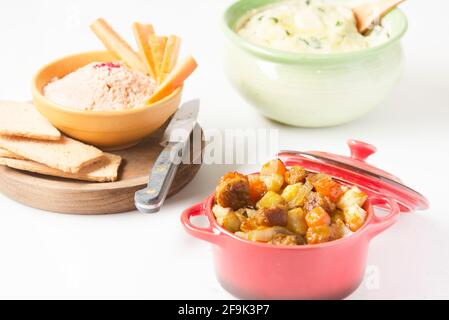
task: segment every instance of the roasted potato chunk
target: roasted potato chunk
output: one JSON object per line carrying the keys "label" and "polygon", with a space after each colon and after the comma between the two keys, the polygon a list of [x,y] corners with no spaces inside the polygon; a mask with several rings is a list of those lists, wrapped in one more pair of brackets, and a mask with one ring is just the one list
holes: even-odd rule
{"label": "roasted potato chunk", "polygon": [[215,205],[212,209],[212,211],[219,225],[231,232],[236,232],[240,230],[240,226],[242,221],[242,219],[247,219],[244,217],[239,213],[233,211],[229,208],[224,208],[218,205]]}
{"label": "roasted potato chunk", "polygon": [[302,186],[302,184],[293,184],[291,185],[287,185],[283,191],[281,195],[284,198],[286,202],[290,202],[291,201],[296,197],[299,192],[299,191]]}
{"label": "roasted potato chunk", "polygon": [[225,208],[230,208],[234,210],[247,206],[250,202],[249,183],[247,177],[237,173],[229,173],[222,178],[220,183],[217,187],[216,192],[216,203]]}
{"label": "roasted potato chunk", "polygon": [[256,205],[257,208],[269,208],[274,207],[280,205],[285,205],[285,201],[282,196],[272,191],[268,191]]}
{"label": "roasted potato chunk", "polygon": [[305,219],[305,215],[304,211],[300,208],[294,208],[296,209],[289,210],[287,214],[287,229],[295,233],[305,236],[306,232],[307,232],[308,226]]}
{"label": "roasted potato chunk", "polygon": [[225,217],[228,213],[232,211],[232,209],[228,208],[223,208],[222,206],[218,205],[214,205],[214,208],[213,206],[212,211],[217,220]]}
{"label": "roasted potato chunk", "polygon": [[237,210],[236,213],[240,214],[246,217],[246,218],[250,218],[256,214],[257,210],[250,208],[241,208]]}
{"label": "roasted potato chunk", "polygon": [[306,235],[306,239],[308,244],[317,244],[324,243],[330,241],[331,237],[331,229],[329,225],[319,225],[321,226],[312,227],[308,229]]}
{"label": "roasted potato chunk", "polygon": [[295,235],[275,234],[269,243],[271,244],[278,245],[285,245],[289,246],[300,245],[304,244],[304,240],[301,236],[297,235],[296,235]]}
{"label": "roasted potato chunk", "polygon": [[222,218],[221,225],[224,228],[229,231],[233,233],[238,231],[240,230],[241,222],[239,218],[236,214],[236,213],[231,211],[231,212],[226,215],[226,216]]}
{"label": "roasted potato chunk", "polygon": [[314,187],[308,183],[304,184],[300,184],[288,185],[284,190],[282,194],[282,196],[288,203],[289,208],[293,208],[298,207],[304,205],[304,203],[306,199]]}
{"label": "roasted potato chunk", "polygon": [[305,182],[305,179],[308,173],[307,172],[303,167],[299,166],[294,166],[292,167],[286,171],[285,176],[285,180],[287,184],[291,185]]}
{"label": "roasted potato chunk", "polygon": [[357,187],[353,187],[345,192],[341,197],[338,202],[337,205],[338,208],[343,209],[348,208],[354,205],[359,205],[357,206],[362,207],[367,199],[367,195],[358,188]]}
{"label": "roasted potato chunk", "polygon": [[331,219],[328,213],[321,207],[317,207],[307,213],[305,217],[306,222],[309,227],[316,227],[322,225],[329,225],[331,221]]}
{"label": "roasted potato chunk", "polygon": [[278,174],[273,174],[269,175],[261,175],[260,178],[264,183],[267,191],[272,191],[278,193],[281,189],[284,183],[284,178],[282,175]]}
{"label": "roasted potato chunk", "polygon": [[353,205],[353,206],[344,209],[343,214],[344,212],[345,222],[349,229],[353,232],[357,231],[360,227],[362,227],[366,219],[366,211],[357,205]]}
{"label": "roasted potato chunk", "polygon": [[280,175],[284,177],[286,172],[286,168],[284,164],[281,160],[277,159],[276,160],[272,160],[264,164],[261,170],[260,174],[263,175],[269,175],[276,174]]}
{"label": "roasted potato chunk", "polygon": [[251,231],[247,233],[248,235],[248,240],[262,242],[267,242],[271,241],[276,234],[284,234],[291,235],[291,231],[290,233],[286,228],[280,227],[271,227],[269,228],[265,227],[261,227],[259,228]]}
{"label": "roasted potato chunk", "polygon": [[278,205],[273,207],[267,208],[260,208],[257,212],[255,217],[256,221],[259,226],[265,226],[269,227],[278,226],[287,227],[287,208],[282,205]]}
{"label": "roasted potato chunk", "polygon": [[239,232],[235,232],[235,235],[246,240],[250,240],[248,238],[248,233],[244,232],[237,231]]}

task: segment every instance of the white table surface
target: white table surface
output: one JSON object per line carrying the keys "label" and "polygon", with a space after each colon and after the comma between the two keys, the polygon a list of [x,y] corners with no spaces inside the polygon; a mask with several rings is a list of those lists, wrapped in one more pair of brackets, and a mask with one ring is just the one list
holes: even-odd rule
{"label": "white table surface", "polygon": [[[368,258],[369,270],[377,275],[375,286],[365,281],[349,299],[449,298],[449,186],[449,44],[447,40],[449,3],[443,0],[409,1],[402,6],[410,21],[410,30],[403,41],[407,58],[406,71],[399,87],[385,104],[358,121],[342,126],[324,129],[302,129],[283,126],[264,119],[231,88],[224,77],[221,64],[223,39],[220,29],[220,20],[223,9],[231,1],[182,0],[68,1],[46,0],[38,1],[2,0],[0,6],[0,37],[1,41],[0,78],[0,100],[30,100],[30,81],[33,74],[41,65],[62,55],[102,47],[87,27],[98,16],[104,16],[130,40],[131,36],[130,23],[136,20],[152,22],[162,34],[174,33],[183,37],[183,52],[194,54],[201,66],[188,83],[185,98],[202,97],[200,121],[203,127],[211,129],[240,128],[272,128],[280,130],[280,147],[304,150],[318,149],[341,153],[347,153],[345,142],[349,137],[364,140],[377,146],[379,150],[370,161],[395,174],[427,196],[432,204],[429,211],[403,215],[397,224],[372,241]],[[116,215],[83,217],[49,213],[29,208],[0,195],[0,298],[54,298],[227,299],[232,297],[215,280],[209,244],[187,236],[178,221],[182,210],[206,197],[213,189],[220,175],[231,169],[257,169],[253,166],[216,166],[205,166],[185,190],[168,200],[161,214],[145,215],[134,212]]]}

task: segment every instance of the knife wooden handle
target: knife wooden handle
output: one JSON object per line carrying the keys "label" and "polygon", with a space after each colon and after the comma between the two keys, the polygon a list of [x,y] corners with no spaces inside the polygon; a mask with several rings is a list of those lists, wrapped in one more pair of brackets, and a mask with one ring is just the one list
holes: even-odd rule
{"label": "knife wooden handle", "polygon": [[158,212],[163,203],[164,202],[175,175],[179,164],[182,157],[182,153],[184,145],[183,143],[169,143],[160,154],[153,167],[151,172],[148,185],[146,189],[136,192],[135,197],[135,203],[138,210],[144,213],[153,213]]}

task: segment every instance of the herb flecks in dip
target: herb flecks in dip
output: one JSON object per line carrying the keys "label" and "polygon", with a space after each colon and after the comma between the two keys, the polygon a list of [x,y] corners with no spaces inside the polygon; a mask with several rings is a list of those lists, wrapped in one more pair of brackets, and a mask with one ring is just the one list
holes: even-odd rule
{"label": "herb flecks in dip", "polygon": [[93,62],[71,73],[60,79],[55,79],[44,88],[44,93],[47,98],[54,102],[66,107],[86,111],[109,111],[130,109],[142,106],[155,90],[156,84],[152,78],[138,71],[131,69],[121,62]]}
{"label": "herb flecks in dip", "polygon": [[239,35],[255,44],[266,47],[291,52],[318,53],[331,53],[355,51],[372,47],[387,41],[390,37],[388,29],[378,24],[368,36],[364,36],[358,32],[354,16],[350,7],[342,4],[325,2],[320,0],[296,0],[277,3],[251,12],[238,24],[237,31]]}

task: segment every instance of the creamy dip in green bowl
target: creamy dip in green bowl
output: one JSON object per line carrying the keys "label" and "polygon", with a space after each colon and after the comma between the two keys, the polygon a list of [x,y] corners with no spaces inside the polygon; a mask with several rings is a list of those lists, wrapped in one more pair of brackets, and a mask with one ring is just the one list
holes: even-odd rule
{"label": "creamy dip in green bowl", "polygon": [[225,71],[232,84],[242,96],[268,118],[290,125],[305,127],[318,127],[338,125],[357,119],[385,101],[400,79],[404,64],[403,53],[400,41],[407,29],[407,20],[404,14],[398,9],[391,10],[368,35],[361,35],[357,31],[351,9],[353,5],[365,1],[331,0],[240,0],[226,10],[224,17],[224,29],[226,37]]}
{"label": "creamy dip in green bowl", "polygon": [[242,18],[236,28],[239,35],[255,44],[271,48],[293,52],[304,52],[321,53],[344,52],[354,51],[375,46],[386,41],[391,37],[387,27],[378,24],[366,37],[359,33],[356,26],[356,22],[350,6],[339,3],[320,0],[291,0],[269,5],[265,7],[252,10]]}

